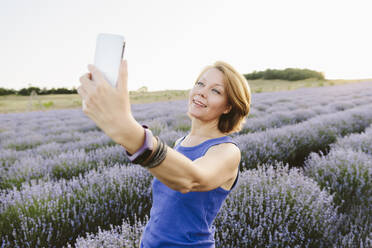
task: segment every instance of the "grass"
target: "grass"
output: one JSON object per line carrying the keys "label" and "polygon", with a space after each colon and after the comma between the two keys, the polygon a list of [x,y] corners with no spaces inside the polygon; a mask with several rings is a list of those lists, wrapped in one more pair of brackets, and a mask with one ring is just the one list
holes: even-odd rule
{"label": "grass", "polygon": [[[53,109],[58,109],[81,108],[81,100],[79,95],[75,94],[59,94],[57,95],[40,95],[31,97],[29,96],[15,96],[17,95],[0,96],[0,113],[24,112],[33,111],[41,111]],[[349,83],[356,83],[364,81],[372,81],[372,79],[346,80],[320,80],[309,79],[305,80],[295,81],[273,80],[249,80],[249,84],[251,88],[252,93],[269,92],[292,90],[300,88],[311,87],[317,87],[337,85]],[[189,90],[167,90],[163,91],[143,92],[130,92],[130,99],[133,104],[175,100],[187,99]]]}
{"label": "grass", "polygon": [[[58,109],[81,108],[82,105],[80,96],[77,94],[56,94],[54,95],[39,95],[31,97],[32,96],[18,96],[16,95],[0,96],[0,113],[24,112],[33,111],[41,111],[53,109]],[[152,102],[173,100],[180,99],[186,99],[188,94],[188,90],[167,90],[165,91],[143,92],[144,93],[134,92],[130,92],[131,103],[148,103]]]}
{"label": "grass", "polygon": [[290,90],[294,90],[299,88],[318,87],[338,85],[350,83],[356,83],[366,81],[372,81],[372,79],[368,79],[346,80],[325,80],[309,79],[304,80],[295,81],[275,80],[249,80],[249,84],[253,93],[268,92],[283,91]]}

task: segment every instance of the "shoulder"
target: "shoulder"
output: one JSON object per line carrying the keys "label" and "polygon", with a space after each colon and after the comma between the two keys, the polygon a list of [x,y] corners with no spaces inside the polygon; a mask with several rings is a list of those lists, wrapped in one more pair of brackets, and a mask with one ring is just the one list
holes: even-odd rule
{"label": "shoulder", "polygon": [[212,146],[211,146],[209,150],[213,150],[226,153],[230,153],[231,152],[235,154],[240,154],[240,150],[238,146],[233,143],[227,142],[226,143],[222,143]]}
{"label": "shoulder", "polygon": [[205,155],[208,156],[212,156],[223,159],[224,160],[226,159],[232,162],[236,162],[239,163],[241,158],[241,152],[239,148],[239,147],[232,143],[220,143],[222,144],[215,145],[210,147],[207,151]]}

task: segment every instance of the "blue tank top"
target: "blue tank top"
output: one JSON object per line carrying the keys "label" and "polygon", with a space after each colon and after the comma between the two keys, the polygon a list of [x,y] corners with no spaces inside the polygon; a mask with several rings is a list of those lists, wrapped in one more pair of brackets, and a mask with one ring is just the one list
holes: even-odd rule
{"label": "blue tank top", "polygon": [[[205,192],[190,192],[184,194],[170,188],[154,177],[152,184],[152,195],[153,199],[152,206],[150,213],[150,218],[146,226],[142,235],[141,248],[160,248],[164,247],[169,248],[191,247],[198,248],[215,248],[215,242],[214,238],[215,228],[212,224],[226,197],[236,185],[239,175],[239,171],[232,187],[229,191],[219,187],[213,190]],[[230,136],[221,137],[208,140],[198,145],[191,147],[185,147],[180,145],[186,136],[173,148],[177,151],[181,153],[193,161],[198,158],[203,156],[211,146],[223,143],[235,143]]]}

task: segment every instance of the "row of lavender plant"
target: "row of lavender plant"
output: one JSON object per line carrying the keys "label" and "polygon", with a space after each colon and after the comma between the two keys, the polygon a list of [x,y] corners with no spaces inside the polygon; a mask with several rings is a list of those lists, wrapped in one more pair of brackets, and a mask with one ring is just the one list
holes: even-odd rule
{"label": "row of lavender plant", "polygon": [[[335,111],[344,110],[360,104],[365,104],[371,101],[371,93],[366,89],[362,91],[354,85],[352,89],[348,89],[350,94],[345,95],[343,100],[337,102],[330,101],[331,97],[336,97],[343,93],[337,88],[332,88],[332,90],[316,89],[294,92],[268,93],[256,94],[252,95],[255,99],[249,121],[246,122],[245,131],[256,131],[298,122],[305,120],[314,116],[314,114],[323,114],[335,110]],[[89,139],[88,134],[91,136],[98,131],[96,125],[79,111],[71,110],[58,110],[58,111],[23,113],[0,115],[0,127],[2,131],[0,134],[0,148],[7,150],[6,148],[10,148],[20,151],[55,142],[62,143],[75,140]],[[181,131],[188,131],[190,127],[190,121],[185,113],[187,109],[186,101],[173,101],[172,104],[164,103],[146,104],[142,104],[133,105],[134,116],[140,121],[147,122],[159,133],[166,127],[172,130]],[[262,116],[264,112],[262,110],[255,114],[255,105],[261,104],[270,107],[267,112],[271,114],[267,116]],[[78,132],[87,132],[85,137]],[[368,84],[360,84],[364,87],[368,88]],[[20,152],[18,158],[24,154]],[[253,116],[257,116],[257,118],[250,118]]]}
{"label": "row of lavender plant", "polygon": [[[338,207],[334,204],[333,197],[325,189],[321,189],[311,178],[304,176],[300,170],[296,168],[289,169],[288,164],[279,163],[274,165],[264,165],[257,169],[248,170],[242,173],[235,190],[229,195],[215,221],[212,228],[215,229],[216,247],[294,247],[356,247],[354,246],[342,246],[346,244],[353,244],[355,236],[348,233],[344,234],[340,233],[346,218],[343,214],[337,214]],[[103,244],[109,244],[113,247],[123,247],[122,244],[128,244],[124,247],[138,247],[141,231],[145,227],[142,222],[133,227],[124,224],[106,231],[102,231],[95,235],[90,233],[86,238],[80,237],[75,244],[78,248],[99,247]],[[128,242],[128,233],[133,233],[132,239]],[[368,247],[369,243],[361,243],[361,247]]]}
{"label": "row of lavender plant", "polygon": [[240,134],[255,132],[259,131],[263,131],[270,128],[276,128],[281,127],[287,125],[291,125],[305,121],[320,115],[324,115],[336,112],[341,111],[347,110],[355,107],[372,103],[372,97],[370,97],[361,102],[356,102],[358,103],[340,101],[329,104],[327,106],[315,105],[305,108],[299,107],[294,110],[290,110],[276,111],[269,115],[265,115],[261,117],[252,118],[246,121]]}
{"label": "row of lavender plant", "polygon": [[357,132],[361,132],[372,123],[372,108],[369,106],[360,106],[360,107],[333,114],[326,115],[313,118],[308,121],[293,125],[289,125],[278,129],[270,129],[265,131],[236,136],[235,139],[239,145],[242,152],[242,169],[255,168],[263,163],[272,163],[275,161],[282,161],[293,166],[301,166],[308,155],[312,152],[322,151],[326,152],[329,148],[330,144],[334,143],[338,137]]}
{"label": "row of lavender plant", "polygon": [[[85,148],[82,140],[78,142],[67,142],[68,145],[64,144],[51,143],[40,146],[34,149],[30,149],[28,153],[20,158],[16,159],[17,153],[10,152],[0,155],[0,160],[8,162],[13,159],[14,163],[3,163],[3,166],[0,166],[0,189],[19,187],[24,183],[35,179],[42,180],[57,180],[62,178],[69,179],[80,174],[84,174],[90,170],[100,167],[110,167],[117,163],[126,165],[130,163],[126,155],[125,150],[121,145],[104,146],[98,143],[100,140],[89,139],[85,144]],[[169,131],[160,133],[160,137],[170,146],[174,146],[174,141],[184,133],[173,131]],[[101,148],[91,149],[93,145]],[[70,150],[73,146],[74,149]]]}
{"label": "row of lavender plant", "polygon": [[140,240],[145,226],[148,220],[147,217],[144,221],[136,220],[134,224],[130,226],[129,222],[124,220],[121,226],[113,226],[111,225],[109,230],[103,230],[99,227],[98,233],[87,233],[85,237],[78,237],[73,245],[69,244],[66,246],[69,248],[73,247],[80,248],[99,248],[103,247],[120,248],[138,248],[140,244]]}
{"label": "row of lavender plant", "polygon": [[[59,140],[63,143],[67,138],[70,141],[74,140],[78,141],[83,137],[79,132],[100,131],[92,121],[82,113],[81,109],[74,110],[53,110],[45,112],[37,112],[2,114],[0,114],[0,149],[13,148],[13,149],[22,150],[32,148],[42,144],[53,142]],[[150,120],[159,116],[152,116],[149,112],[150,108],[153,114],[162,113],[164,114],[159,115],[164,117],[173,116],[181,111],[184,113],[187,111],[182,111],[182,106],[186,107],[185,102],[183,101],[176,101],[169,105],[162,103],[135,105],[135,108],[141,109],[144,108],[149,110],[147,111],[142,111],[137,114],[139,121]],[[162,106],[161,108],[156,108],[155,112],[153,107],[157,105]],[[35,142],[27,141],[22,142],[22,138],[28,140],[32,140]],[[163,111],[165,106],[168,106],[167,111]],[[141,117],[142,112],[146,114]]]}
{"label": "row of lavender plant", "polygon": [[[309,108],[317,105],[322,106],[333,105],[334,102],[343,101],[348,103],[352,102],[355,104],[364,104],[365,99],[372,96],[372,86],[371,82],[364,82],[362,83],[334,86],[328,87],[308,88],[304,88],[291,91],[277,92],[266,92],[252,95],[252,106],[254,110],[252,114],[254,116],[257,114],[261,116],[274,113],[280,111],[295,110],[299,108]],[[344,104],[343,102],[340,108],[343,108]],[[336,103],[335,109],[339,108]]]}
{"label": "row of lavender plant", "polygon": [[[105,134],[101,131],[90,131],[86,133],[75,132],[67,133],[63,134],[63,137],[56,137],[55,141],[49,142],[43,142],[42,137],[26,136],[24,140],[20,138],[15,138],[16,142],[10,138],[5,142],[20,145],[25,147],[32,143],[32,148],[30,147],[26,149],[18,150],[14,149],[14,147],[10,148],[5,148],[1,149],[0,158],[0,165],[8,167],[16,161],[23,158],[25,159],[29,158],[30,159],[34,156],[41,156],[45,158],[48,158],[64,152],[71,151],[79,150],[81,149],[87,152],[98,148],[98,147],[114,145],[115,143]],[[34,145],[38,143],[40,145]]]}
{"label": "row of lavender plant", "polygon": [[[317,116],[342,111],[363,105],[372,104],[372,96],[365,97],[362,99],[353,99],[350,97],[349,101],[339,101],[326,104],[322,101],[299,105],[295,109],[292,105],[284,104],[276,104],[269,109],[274,112],[267,114],[259,113],[253,111],[248,117],[239,135],[246,133],[261,131],[272,128],[277,128],[286,125],[290,125],[304,121]],[[190,129],[191,123],[186,114],[177,114],[179,115],[163,117],[163,116],[151,120],[148,124],[154,131],[160,133],[162,129],[167,129],[182,131],[187,131]]]}
{"label": "row of lavender plant", "polygon": [[331,148],[339,148],[363,152],[372,156],[372,124],[371,126],[361,133],[353,134],[348,135],[342,138],[337,140],[334,144],[331,145]]}
{"label": "row of lavender plant", "polygon": [[[162,130],[164,130],[162,125],[161,124],[160,122],[159,125],[159,129],[158,127],[159,132]],[[168,116],[167,119],[170,123],[172,121],[172,117],[170,116]],[[178,136],[176,134],[178,133],[174,133],[171,135],[170,136],[174,135],[172,136]],[[87,131],[91,130],[89,129],[87,130],[85,131]],[[153,121],[156,122],[156,121],[157,120]]]}
{"label": "row of lavender plant", "polygon": [[[63,125],[63,127],[48,128],[49,124],[40,124],[39,122],[33,123],[35,120],[30,118],[29,122],[24,123],[24,130],[14,127],[9,131],[0,133],[1,138],[0,141],[1,145],[0,162],[0,166],[8,167],[17,160],[22,158],[31,160],[33,155],[40,155],[46,158],[47,157],[55,156],[60,153],[70,151],[74,151],[78,149],[83,149],[87,152],[103,146],[112,146],[116,144],[100,130],[85,130],[83,133],[79,128],[83,126],[91,125],[91,121],[86,118],[81,118],[84,114],[79,110],[78,112],[81,120],[75,124],[70,126]],[[183,131],[168,130],[166,126],[154,119],[143,123],[150,125],[156,135],[169,136],[169,133],[178,133]],[[62,111],[57,119],[56,113],[47,113],[50,117],[49,123],[53,120],[57,123],[62,123],[59,118],[64,115],[71,113],[72,116],[76,116],[77,111]],[[35,119],[40,119],[38,115],[35,115]],[[21,121],[15,118],[13,122]],[[46,128],[49,133],[45,133]],[[169,142],[172,143],[171,139]]]}
{"label": "row of lavender plant", "polygon": [[[65,157],[63,153],[71,154],[72,153],[77,153],[76,150],[83,148],[87,153],[87,157],[90,157],[88,153],[95,148],[114,144],[104,133],[97,131],[91,131],[84,134],[78,133],[64,133],[53,138],[57,142],[48,143],[36,147],[33,149],[28,149],[24,151],[15,151],[12,149],[4,149],[0,155],[0,162],[3,166],[0,167],[1,177],[7,179],[1,181],[0,188],[11,187],[13,184],[18,186],[22,182],[27,181],[32,178],[39,178],[44,175],[47,176],[52,175],[57,178],[68,178],[74,176],[91,168],[96,168],[97,162],[89,165],[85,163],[76,163],[82,166],[71,165],[68,161],[67,163],[60,157]],[[164,126],[153,120],[150,124],[154,133],[163,134],[169,134],[168,126]],[[35,144],[34,140],[28,137],[17,144],[19,144],[26,141]],[[110,150],[107,156],[103,155],[103,160],[106,157],[112,157],[111,147],[105,149]],[[121,158],[121,150],[116,148],[116,156]],[[47,161],[61,161],[50,163]],[[170,143],[176,138],[167,141]],[[254,123],[254,118],[249,123]],[[77,142],[71,141],[70,143],[69,140],[77,140]],[[179,131],[175,133],[183,135]],[[29,146],[23,143],[23,146]],[[93,162],[98,160],[92,159]],[[39,143],[43,143],[40,139]],[[77,152],[80,154],[85,152]]]}
{"label": "row of lavender plant", "polygon": [[[62,143],[66,132],[68,136],[71,130],[84,132],[98,130],[94,123],[81,113],[81,111],[69,110],[57,110],[59,111],[40,112],[9,114],[0,116],[1,123],[0,127],[3,131],[0,134],[0,147],[4,148],[11,147],[20,150],[31,148],[40,144],[45,144],[62,138]],[[331,98],[338,97],[342,92],[343,88],[334,87],[325,90],[325,88],[275,93],[262,93],[253,95],[252,113],[249,117],[256,116],[262,119],[264,111],[258,111],[256,114],[254,105],[258,105],[262,104],[268,107],[267,113],[270,114],[284,111],[285,112],[301,109],[312,109],[316,112],[325,113],[321,111],[326,105],[330,112],[333,110],[338,111],[362,104],[368,104],[371,100],[371,94],[367,87],[372,88],[367,84],[361,84],[361,86],[348,89],[349,93],[342,100],[338,99],[336,101]],[[189,121],[186,125],[182,120],[180,124],[178,119],[189,120],[185,114],[187,110],[187,101],[172,101],[172,104],[164,103],[140,104],[133,105],[132,108],[135,116],[138,121],[150,121],[153,119],[162,119],[170,129],[183,130],[189,127]],[[34,142],[22,143],[22,137],[25,140],[34,140]],[[364,86],[363,92],[359,87]],[[260,126],[252,129],[259,130]],[[274,123],[266,126],[278,125]],[[20,137],[18,141],[16,137]]]}
{"label": "row of lavender plant", "polygon": [[[6,149],[0,156],[0,162],[9,163],[5,166],[0,166],[1,175],[0,188],[12,187],[14,185],[19,187],[21,183],[33,179],[52,176],[52,178],[70,178],[86,171],[92,168],[97,168],[98,162],[107,161],[113,158],[112,153],[116,153],[115,156],[121,160],[113,159],[118,162],[125,161],[124,154],[120,147],[110,148],[105,148],[109,152],[101,151],[97,152],[93,151],[85,152],[77,149],[84,147],[85,150],[90,150],[100,146],[105,145],[112,141],[102,132],[95,131],[93,132],[88,132],[84,140],[84,136],[74,133],[69,133],[69,135],[54,137],[57,142],[65,142],[72,139],[76,139],[80,142],[69,142],[60,144],[52,143],[52,146],[47,144],[35,148],[35,151],[29,149],[28,153],[23,151],[24,154],[29,154],[20,159],[18,153],[14,152],[10,149]],[[167,134],[170,132],[161,132],[169,128],[153,121],[150,125],[155,134],[165,133]],[[71,160],[71,156],[76,156],[82,159],[75,160]],[[37,154],[46,154],[46,157],[41,157]],[[73,148],[73,151],[62,152],[64,151]],[[16,162],[10,166],[9,161]],[[29,137],[26,141],[33,141]],[[89,140],[94,142],[90,144]],[[18,160],[15,159],[17,155]],[[273,154],[269,154],[271,157]],[[74,163],[69,162],[74,161]]]}
{"label": "row of lavender plant", "polygon": [[[48,135],[43,134],[45,127],[41,126],[36,130],[42,133],[31,133],[13,137],[9,134],[15,135],[16,131],[8,133],[8,137],[3,136],[2,146],[4,147],[3,151],[0,155],[0,163],[7,163],[7,167],[18,158],[22,158],[23,156],[30,157],[31,154],[45,154],[50,155],[59,153],[83,148],[88,150],[107,145],[115,145],[105,134],[100,131],[87,131],[82,133],[76,131],[82,124],[78,122],[79,126],[61,127],[51,129]],[[328,108],[298,109],[300,110],[282,112],[259,118],[253,118],[246,122],[244,129],[239,133],[251,132],[300,122],[321,114],[325,114],[334,111],[333,106]],[[185,132],[189,130],[190,126],[190,122],[187,116],[180,115],[175,117],[169,117],[161,119],[157,118],[146,122],[152,129],[155,134],[160,135],[163,133],[168,133],[171,129],[179,130],[179,132]],[[342,109],[354,107],[355,105],[350,104]],[[80,118],[83,120],[89,123],[88,119]],[[32,129],[37,129],[31,125]],[[25,132],[31,128],[26,128]]]}
{"label": "row of lavender plant", "polygon": [[[348,242],[350,243],[350,238],[352,238],[347,236],[342,238],[344,239],[342,240],[343,243]],[[275,244],[279,244],[283,242],[280,240]],[[274,246],[275,242],[274,244],[273,242],[273,246],[270,247],[280,247],[278,246]],[[269,192],[272,190],[265,190],[265,191]],[[254,230],[252,232],[254,233],[258,230]],[[278,233],[280,234],[276,234],[280,236],[283,234]],[[36,197],[34,198],[40,199],[40,197]],[[221,236],[222,235],[223,235],[225,234],[222,234],[226,232],[222,232]],[[235,247],[233,246],[225,246],[228,247]],[[248,204],[248,206],[250,206],[253,204]],[[50,190],[50,192],[53,192],[53,190]],[[25,197],[26,199],[31,197]],[[293,188],[298,188],[297,186]],[[300,247],[306,247],[304,246],[300,245],[302,246]],[[47,191],[49,191],[48,188]],[[317,192],[316,196],[318,194]],[[265,206],[265,204],[262,205]],[[356,238],[353,236],[352,236],[352,237]],[[296,178],[298,177],[297,175]],[[284,180],[287,181],[289,180]],[[18,197],[13,197],[16,198]],[[337,241],[340,242],[341,242],[341,241]],[[250,181],[252,181],[251,179]],[[292,182],[291,184],[293,184]],[[7,196],[9,196],[8,194]],[[231,212],[230,210],[229,212]],[[270,220],[272,220],[271,218]],[[224,240],[223,242],[225,242]],[[295,247],[294,245],[293,247]],[[244,224],[244,221],[243,222]],[[278,240],[278,237],[277,238]],[[270,241],[270,238],[269,239]]]}
{"label": "row of lavender plant", "polygon": [[48,157],[44,157],[38,154],[33,154],[30,156],[25,156],[18,160],[9,167],[4,166],[0,167],[0,189],[10,188],[15,187],[19,188],[22,183],[37,179],[40,180],[57,180],[61,178],[68,179],[95,168],[102,167],[102,166],[109,167],[117,163],[122,164],[128,164],[129,162],[122,147],[118,145],[114,146],[107,146],[86,152],[84,149],[62,152],[53,156]]}
{"label": "row of lavender plant", "polygon": [[98,171],[93,170],[83,178],[82,176],[68,180],[60,180],[56,182],[35,182],[31,185],[25,185],[19,190],[14,190],[1,191],[0,196],[1,201],[0,210],[0,225],[1,247],[61,247],[87,232],[97,232],[99,226],[107,229],[111,224],[115,225],[120,224],[122,219],[129,219],[132,226],[137,218],[143,220],[148,216],[151,203],[151,191],[150,184],[152,176],[144,169],[139,166],[125,167],[115,166]]}
{"label": "row of lavender plant", "polygon": [[[242,132],[240,133],[259,131],[274,127],[279,127],[285,125],[297,123],[321,114],[326,114],[334,112],[341,111],[362,105],[370,104],[372,101],[372,93],[366,89],[362,90],[357,87],[349,89],[349,94],[339,97],[342,92],[336,88],[330,88],[326,90],[322,89],[310,89],[296,91],[255,94],[253,96],[252,110]],[[189,130],[190,126],[190,122],[186,115],[181,113],[186,112],[186,101],[185,106],[181,106],[179,101],[179,112],[173,112],[169,115],[160,115],[153,119],[151,126],[155,126],[156,130],[160,129],[167,126],[171,129],[185,131]],[[151,114],[152,108],[143,107],[140,112],[134,114],[140,120],[146,120],[145,116],[154,116]],[[365,87],[372,89],[372,85],[361,84]],[[166,108],[159,104],[160,109]]]}
{"label": "row of lavender plant", "polygon": [[216,247],[326,247],[330,247],[338,241],[339,235],[338,231],[342,217],[337,214],[337,207],[333,204],[331,195],[325,190],[321,190],[313,180],[304,176],[298,168],[289,169],[288,164],[276,163],[272,165],[263,165],[257,169],[248,170],[241,174],[239,187],[230,193],[215,221],[217,230],[216,237]]}
{"label": "row of lavender plant", "polygon": [[326,155],[322,154],[312,153],[309,158],[305,163],[304,174],[309,177],[314,179],[322,189],[326,189],[332,194],[334,194],[334,201],[339,207],[339,212],[347,216],[344,221],[342,232],[347,234],[342,242],[342,247],[372,247],[372,134],[372,126],[361,134],[353,134],[343,138],[338,139],[336,143],[332,145],[331,151]]}

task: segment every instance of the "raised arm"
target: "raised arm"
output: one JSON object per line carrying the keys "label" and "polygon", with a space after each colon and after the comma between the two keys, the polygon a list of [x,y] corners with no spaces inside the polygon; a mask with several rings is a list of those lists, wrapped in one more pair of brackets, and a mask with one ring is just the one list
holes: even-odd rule
{"label": "raised arm", "polygon": [[[129,95],[127,85],[127,63],[123,59],[120,69],[119,78],[117,84],[117,88],[113,88],[105,79],[102,73],[93,66],[89,64],[88,68],[90,72],[83,75],[80,79],[81,85],[78,89],[78,93],[82,98],[84,103],[82,109],[85,114],[96,123],[98,127],[117,143],[122,145],[131,154],[135,153],[142,145],[145,139],[145,135],[143,127],[133,118],[130,107]],[[164,161],[156,167],[148,170],[162,182],[173,189],[184,193],[192,191],[207,191],[216,188],[236,175],[237,170],[240,160],[240,151],[235,145],[228,143],[215,146],[209,149],[205,156],[194,161],[192,161],[182,154],[167,146],[167,155]],[[154,148],[157,144],[157,140],[153,138]],[[92,74],[94,74],[95,81],[92,80]]]}

